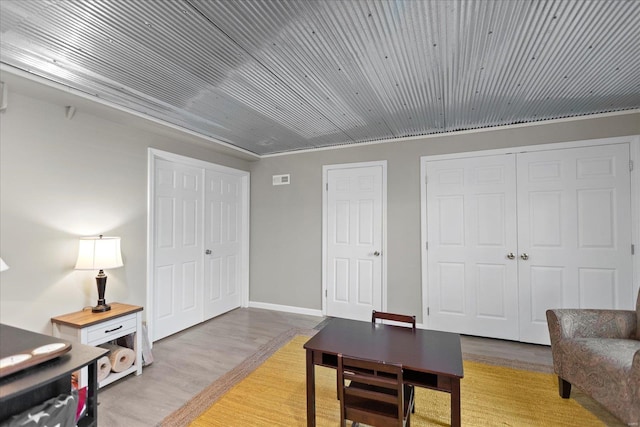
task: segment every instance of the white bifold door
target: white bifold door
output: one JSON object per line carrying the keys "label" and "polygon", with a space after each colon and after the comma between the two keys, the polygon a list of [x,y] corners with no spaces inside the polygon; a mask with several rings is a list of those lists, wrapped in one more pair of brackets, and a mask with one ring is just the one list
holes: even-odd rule
{"label": "white bifold door", "polygon": [[593,308],[630,309],[634,307],[631,240],[631,199],[628,143],[614,145],[518,154],[518,258],[520,301],[520,337],[524,342],[549,343],[549,336],[545,315],[547,308]]}
{"label": "white bifold door", "polygon": [[241,261],[243,257],[242,234],[242,181],[240,177],[206,169],[205,174],[205,192],[204,245],[205,249],[204,266],[204,318],[208,319],[241,306],[242,300],[241,280],[243,275]]}
{"label": "white bifold door", "polygon": [[518,310],[517,263],[507,255],[517,252],[516,219],[515,214],[516,202],[515,158],[512,154],[486,157],[436,161],[427,163],[428,273],[429,328],[507,339],[518,339]]}
{"label": "white bifold door", "polygon": [[467,334],[549,344],[545,313],[548,308],[602,308],[631,309],[633,304],[631,237],[631,199],[628,143],[608,145],[430,161],[426,162],[427,248],[427,320],[430,328]]}
{"label": "white bifold door", "polygon": [[248,205],[247,200],[248,173],[215,166],[197,165],[157,157],[154,162],[151,226],[152,240],[151,301],[153,341],[159,339],[243,305],[243,287],[247,286],[248,280],[246,272],[248,266],[246,225]]}
{"label": "white bifold door", "polygon": [[155,163],[154,225],[153,266],[153,340],[159,339],[192,326],[202,321],[202,309],[203,305],[202,292],[202,184],[200,168],[176,163],[158,158]]}

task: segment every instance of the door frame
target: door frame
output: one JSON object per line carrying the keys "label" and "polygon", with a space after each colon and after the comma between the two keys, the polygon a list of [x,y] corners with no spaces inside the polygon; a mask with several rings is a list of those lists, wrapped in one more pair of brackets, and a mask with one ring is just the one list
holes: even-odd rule
{"label": "door frame", "polygon": [[328,221],[328,174],[330,170],[347,169],[352,169],[365,167],[378,166],[382,167],[382,241],[381,280],[381,285],[382,311],[386,311],[387,307],[387,205],[387,160],[376,161],[323,165],[322,174],[322,270],[321,274],[322,280],[322,293],[321,297],[322,305],[321,311],[323,316],[327,315],[327,253],[328,247],[327,243]]}
{"label": "door frame", "polygon": [[640,291],[640,158],[640,135],[630,135],[630,136],[594,139],[513,147],[501,149],[492,149],[448,154],[420,156],[420,182],[421,260],[421,279],[423,324],[426,329],[431,325],[428,314],[429,305],[427,259],[428,252],[426,188],[427,176],[426,177],[427,162],[432,161],[506,154],[540,151],[547,151],[572,148],[628,143],[630,150],[631,172],[630,176],[631,182],[631,221],[632,243],[635,249],[632,259],[632,275],[634,296]]}
{"label": "door frame", "polygon": [[[216,171],[241,177],[241,221],[243,233],[241,240],[240,280],[241,292],[241,307],[248,307],[249,291],[249,277],[250,229],[250,173],[245,171],[153,148],[148,148],[147,213],[147,270],[146,293],[146,313],[148,336],[153,338],[153,312],[155,308],[153,303],[154,299],[154,270],[153,266],[155,239],[155,219],[153,214],[155,210],[155,172],[156,160],[163,160]],[[201,202],[201,218],[204,213],[205,205]],[[204,259],[204,252],[201,257]],[[204,176],[201,181],[204,182]]]}

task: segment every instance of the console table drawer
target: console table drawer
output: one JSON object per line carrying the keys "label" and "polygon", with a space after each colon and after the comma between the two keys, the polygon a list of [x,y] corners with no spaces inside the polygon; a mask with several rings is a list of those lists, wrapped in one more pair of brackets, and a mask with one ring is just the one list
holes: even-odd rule
{"label": "console table drawer", "polygon": [[128,315],[130,316],[125,316],[92,326],[87,328],[87,342],[89,345],[102,343],[111,339],[111,338],[115,339],[127,334],[128,330],[132,333],[136,332],[136,315]]}

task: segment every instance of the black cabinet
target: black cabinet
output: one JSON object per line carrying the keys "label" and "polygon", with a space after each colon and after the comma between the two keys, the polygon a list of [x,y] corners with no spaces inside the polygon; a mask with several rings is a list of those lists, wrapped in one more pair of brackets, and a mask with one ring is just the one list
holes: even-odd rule
{"label": "black cabinet", "polygon": [[[96,347],[73,343],[71,350],[62,355],[0,378],[0,420],[3,420],[39,404],[48,399],[71,391],[71,374],[81,368],[88,367],[88,379],[86,409],[84,417],[78,422],[78,427],[97,426],[97,360],[109,351]],[[0,324],[0,355],[3,358],[58,341],[59,343],[60,339],[10,326]]]}

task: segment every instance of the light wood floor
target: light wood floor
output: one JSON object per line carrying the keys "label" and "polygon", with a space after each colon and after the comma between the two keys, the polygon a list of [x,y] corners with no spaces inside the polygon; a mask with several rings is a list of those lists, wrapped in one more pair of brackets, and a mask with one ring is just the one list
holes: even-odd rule
{"label": "light wood floor", "polygon": [[[250,308],[238,309],[154,343],[153,350],[154,363],[143,369],[143,374],[139,376],[130,375],[104,388],[99,391],[98,427],[139,427],[156,426],[160,421],[218,378],[233,368],[273,338],[293,327],[311,329],[325,319],[319,317],[302,315]],[[462,336],[462,350],[473,354],[510,359],[523,362],[552,365],[550,347],[497,340]]]}

